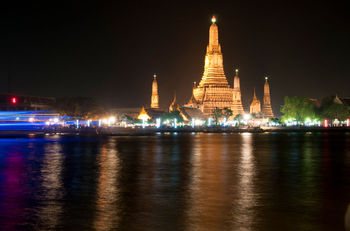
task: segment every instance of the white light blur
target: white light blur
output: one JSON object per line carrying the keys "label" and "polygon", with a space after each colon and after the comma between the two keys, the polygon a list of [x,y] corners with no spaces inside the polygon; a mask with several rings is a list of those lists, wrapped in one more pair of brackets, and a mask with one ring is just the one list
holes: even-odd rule
{"label": "white light blur", "polygon": [[144,118],[142,118],[142,128],[145,128],[146,119]]}
{"label": "white light blur", "polygon": [[156,127],[159,128],[160,128],[161,124],[161,120],[162,119],[158,118],[156,120]]}
{"label": "white light blur", "polygon": [[243,120],[248,120],[252,117],[251,116],[250,114],[244,114],[243,118],[245,119]]}
{"label": "white light blur", "polygon": [[209,116],[208,123],[209,128],[211,126],[211,122],[212,118],[210,117]]}
{"label": "white light blur", "polygon": [[111,124],[115,123],[116,122],[116,118],[113,116],[112,116],[108,118],[108,123]]}

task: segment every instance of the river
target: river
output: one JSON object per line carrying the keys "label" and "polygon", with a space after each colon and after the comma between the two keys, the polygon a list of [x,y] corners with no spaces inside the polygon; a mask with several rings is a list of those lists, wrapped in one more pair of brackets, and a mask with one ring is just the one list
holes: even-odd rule
{"label": "river", "polygon": [[275,133],[238,133],[234,134],[216,133],[172,133],[149,136],[93,137],[79,137],[49,136],[41,138],[0,139],[0,230],[192,230],[261,230],[265,231],[328,230],[344,230],[344,215],[350,200],[350,133],[343,132],[285,133]]}

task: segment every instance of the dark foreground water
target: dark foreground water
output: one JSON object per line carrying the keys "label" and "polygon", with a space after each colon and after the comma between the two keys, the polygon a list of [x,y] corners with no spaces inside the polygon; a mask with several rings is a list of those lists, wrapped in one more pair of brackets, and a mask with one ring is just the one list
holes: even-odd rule
{"label": "dark foreground water", "polygon": [[347,205],[350,201],[350,133],[278,133],[258,134],[245,133],[241,134],[176,134],[136,137],[83,138],[75,137],[52,137],[36,139],[0,139],[0,230],[193,230],[293,230],[344,230],[344,216]]}

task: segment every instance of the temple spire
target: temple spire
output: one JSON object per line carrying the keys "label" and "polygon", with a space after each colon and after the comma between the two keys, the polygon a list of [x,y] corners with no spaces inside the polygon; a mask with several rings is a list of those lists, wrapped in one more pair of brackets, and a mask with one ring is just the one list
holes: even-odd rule
{"label": "temple spire", "polygon": [[264,95],[267,94],[269,95],[270,93],[269,85],[268,81],[268,77],[266,75],[265,79],[264,90]]}
{"label": "temple spire", "polygon": [[263,104],[262,113],[263,113],[265,117],[269,118],[273,118],[274,116],[271,105],[271,100],[270,89],[268,81],[268,77],[266,75],[265,79],[264,90]]}
{"label": "temple spire", "polygon": [[158,109],[159,107],[159,102],[158,85],[156,75],[155,73],[154,76],[152,77],[154,77],[152,85],[152,89],[151,104],[151,108],[153,108]]}
{"label": "temple spire", "polygon": [[234,85],[234,87],[233,85],[234,89],[238,89],[239,91],[240,87],[240,79],[238,75],[239,70],[237,69],[235,69]]}
{"label": "temple spire", "polygon": [[237,69],[235,69],[234,83],[233,86],[233,104],[231,108],[233,115],[242,114],[244,113],[244,111],[241,98],[240,81],[240,79],[238,75],[239,70]]}
{"label": "temple spire", "polygon": [[232,89],[226,78],[224,71],[223,60],[223,56],[222,54],[218,36],[218,27],[216,23],[216,19],[214,15],[211,19],[211,23],[209,27],[209,42],[206,48],[206,54],[204,60],[204,71],[201,79],[198,85],[193,87],[192,92],[191,98],[185,106],[194,107],[198,107],[203,113],[207,115],[211,115],[213,110],[217,107],[220,108],[231,108],[233,99],[232,98]]}
{"label": "temple spire", "polygon": [[254,88],[254,92],[253,99],[250,105],[250,113],[253,114],[257,114],[261,112],[261,106],[260,102],[257,98],[256,96],[255,87]]}
{"label": "temple spire", "polygon": [[217,46],[219,45],[218,34],[218,28],[215,22],[216,22],[216,19],[214,15],[212,18],[212,25],[210,26],[209,35],[209,46]]}
{"label": "temple spire", "polygon": [[213,14],[211,21],[212,21],[212,24],[215,24],[216,22],[216,18]]}

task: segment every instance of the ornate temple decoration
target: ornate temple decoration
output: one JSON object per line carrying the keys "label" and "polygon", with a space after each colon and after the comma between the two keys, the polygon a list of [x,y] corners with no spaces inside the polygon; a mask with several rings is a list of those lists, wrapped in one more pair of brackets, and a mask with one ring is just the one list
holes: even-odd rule
{"label": "ornate temple decoration", "polygon": [[192,94],[190,99],[186,105],[184,106],[189,107],[198,108],[199,106],[199,102],[195,99],[194,94],[194,92],[196,88],[196,82],[194,82],[193,87]]}
{"label": "ornate temple decoration", "polygon": [[233,96],[233,104],[231,109],[233,113],[233,115],[240,114],[244,114],[244,111],[241,98],[240,81],[240,79],[238,75],[238,69],[236,69],[235,72],[236,73],[234,79]]}
{"label": "ornate temple decoration", "polygon": [[255,87],[254,90],[254,94],[253,99],[250,105],[250,113],[253,114],[257,114],[261,112],[261,104],[259,100],[257,99],[255,91]]}
{"label": "ornate temple decoration", "polygon": [[154,77],[152,85],[152,89],[151,104],[151,108],[156,109],[160,108],[159,107],[159,101],[158,86],[156,76],[155,74]]}
{"label": "ornate temple decoration", "polygon": [[218,27],[216,24],[216,19],[213,15],[212,22],[209,32],[209,42],[206,53],[205,60],[204,72],[201,80],[198,86],[194,86],[192,96],[189,102],[185,106],[195,107],[195,105],[200,108],[203,113],[207,115],[211,114],[215,107],[222,108],[227,107],[232,109],[233,103],[233,90],[230,86],[226,78],[223,67],[223,58],[219,42],[218,35]]}
{"label": "ornate temple decoration", "polygon": [[178,104],[176,98],[176,93],[175,91],[173,100],[169,107],[169,112],[171,112],[177,110],[178,106]]}
{"label": "ornate temple decoration", "polygon": [[147,113],[144,107],[142,107],[141,112],[139,114],[137,118],[141,120],[146,121],[152,118],[147,114]]}
{"label": "ornate temple decoration", "polygon": [[265,77],[264,92],[263,103],[262,112],[264,116],[264,117],[269,118],[273,118],[274,116],[271,105],[271,101],[270,90],[268,81],[268,77]]}

